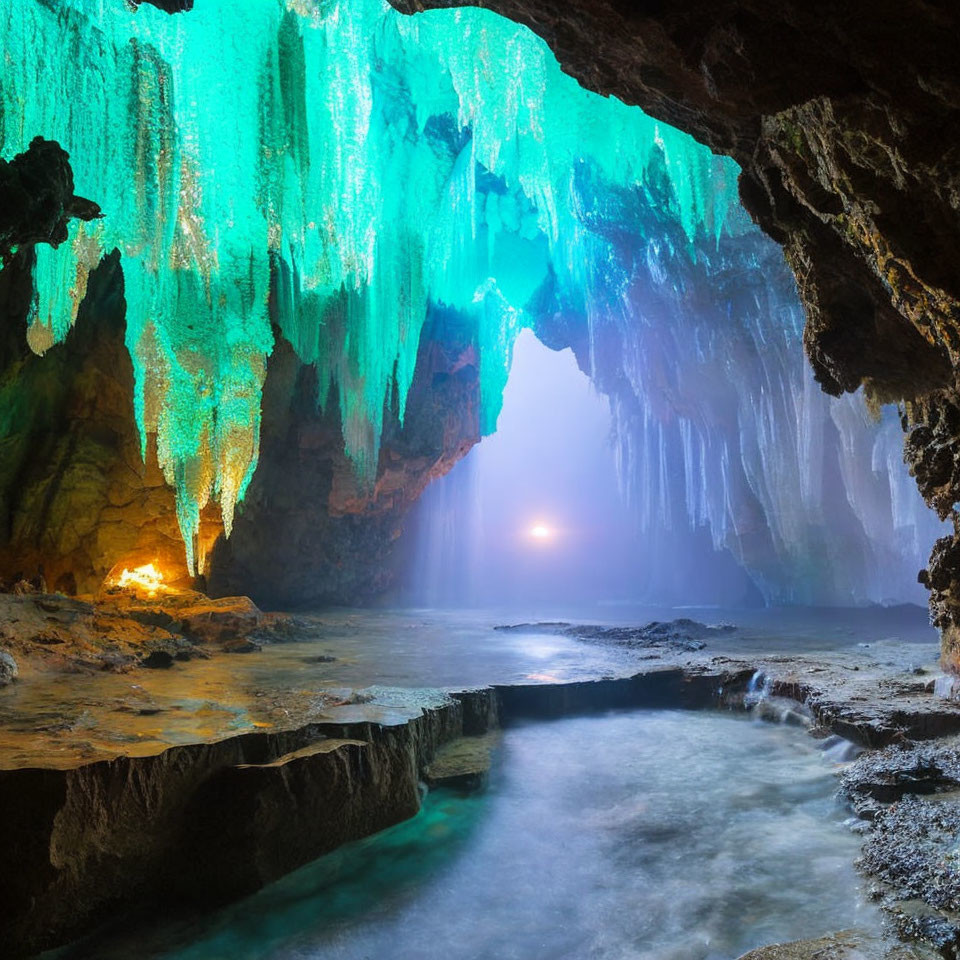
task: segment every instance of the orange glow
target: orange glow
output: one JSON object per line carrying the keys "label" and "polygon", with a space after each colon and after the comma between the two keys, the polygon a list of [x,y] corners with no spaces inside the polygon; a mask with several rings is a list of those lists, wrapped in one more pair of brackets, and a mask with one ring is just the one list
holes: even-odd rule
{"label": "orange glow", "polygon": [[163,576],[155,564],[151,563],[129,570],[125,568],[117,579],[116,584],[121,587],[142,590],[152,597],[163,587]]}

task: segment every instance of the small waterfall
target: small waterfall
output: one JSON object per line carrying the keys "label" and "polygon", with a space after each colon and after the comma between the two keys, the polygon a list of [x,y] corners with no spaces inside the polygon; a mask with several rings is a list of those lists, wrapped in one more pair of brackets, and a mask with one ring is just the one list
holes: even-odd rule
{"label": "small waterfall", "polygon": [[832,735],[824,740],[821,745],[824,760],[829,763],[836,764],[848,763],[854,760],[864,752],[863,748],[849,740],[838,735]]}
{"label": "small waterfall", "polygon": [[958,678],[952,675],[945,674],[935,678],[933,686],[933,692],[935,696],[946,699],[955,699],[958,691]]}
{"label": "small waterfall", "polygon": [[429,607],[472,607],[478,604],[478,583],[484,536],[483,505],[478,482],[478,459],[476,450],[461,461],[446,475],[430,485],[419,502],[410,524],[413,541],[413,556],[407,584],[407,597],[414,605]]}
{"label": "small waterfall", "polygon": [[745,702],[749,708],[754,706],[758,703],[769,698],[772,692],[773,684],[773,678],[766,674],[761,670],[757,670],[750,679],[745,697]]}
{"label": "small waterfall", "polygon": [[803,727],[811,727],[814,721],[813,713],[806,705],[788,697],[774,695],[774,678],[757,669],[751,678],[744,696],[744,706],[757,720]]}

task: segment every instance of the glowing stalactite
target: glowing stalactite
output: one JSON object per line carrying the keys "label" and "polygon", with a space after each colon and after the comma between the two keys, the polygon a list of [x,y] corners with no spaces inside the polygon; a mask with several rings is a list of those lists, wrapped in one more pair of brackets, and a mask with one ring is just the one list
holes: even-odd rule
{"label": "glowing stalactite", "polygon": [[596,285],[615,283],[605,192],[646,191],[652,179],[692,250],[741,222],[735,217],[737,167],[681,134],[616,101],[589,94],[563,73],[543,42],[518,25],[476,9],[401,17],[383,0],[198,0],[192,13],[173,18],[145,4],[132,14],[124,0],[6,0],[0,19],[0,41],[6,57],[0,80],[0,154],[10,158],[38,134],[59,141],[70,154],[78,193],[100,202],[106,218],[94,227],[78,227],[58,250],[39,249],[30,343],[40,352],[66,336],[89,273],[102,252],[120,248],[127,304],[127,341],[136,371],[135,409],[144,444],[155,432],[160,465],[177,494],[177,510],[191,565],[201,509],[212,498],[219,502],[227,531],[257,461],[261,387],[273,339],[266,305],[273,277],[279,326],[304,361],[317,364],[321,404],[336,390],[347,452],[368,482],[375,475],[385,404],[395,400],[402,418],[423,324],[431,304],[454,308],[475,319],[481,366],[482,428],[494,429],[515,335],[534,320],[530,305],[545,283],[590,319]]}

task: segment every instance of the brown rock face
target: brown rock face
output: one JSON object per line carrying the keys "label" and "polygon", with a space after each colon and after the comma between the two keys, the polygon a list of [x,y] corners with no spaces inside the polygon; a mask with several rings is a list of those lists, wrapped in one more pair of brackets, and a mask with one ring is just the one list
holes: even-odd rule
{"label": "brown rock face", "polygon": [[[133,905],[185,903],[209,907],[246,894],[346,842],[364,837],[413,815],[420,806],[419,775],[440,745],[464,733],[464,709],[457,700],[447,698],[409,721],[392,725],[372,723],[313,724],[286,731],[241,734],[209,743],[193,743],[143,757],[126,756],[59,769],[30,767],[0,770],[0,812],[11,836],[0,852],[0,892],[5,908],[0,914],[0,932],[6,957],[25,957],[76,938]],[[490,703],[490,690],[461,695],[476,702]]]}
{"label": "brown rock face", "polygon": [[[741,164],[740,198],[759,225],[783,246],[807,313],[805,348],[822,388],[833,395],[863,387],[876,401],[910,403],[906,425],[919,430],[906,451],[925,496],[946,517],[960,496],[952,457],[960,430],[954,386],[960,355],[960,66],[956,53],[960,11],[956,4],[910,0],[906,3],[814,0],[692,0],[685,2],[598,0],[572,5],[555,0],[484,0],[479,4],[529,26],[549,43],[564,68],[590,89],[616,96],[688,132]],[[950,635],[960,615],[953,593],[960,597],[960,539],[939,544],[930,571],[936,622]],[[453,0],[392,0],[404,12],[459,5]],[[947,662],[960,663],[948,643]]]}
{"label": "brown rock face", "polygon": [[0,362],[0,394],[4,416],[0,430],[0,580],[43,577],[49,588],[69,593],[96,591],[114,564],[159,561],[165,570],[185,570],[182,544],[176,523],[173,496],[149,451],[144,464],[133,414],[133,368],[124,344],[125,308],[119,258],[114,254],[93,273],[77,325],[63,344],[43,358],[33,355],[25,343],[23,318],[30,295],[30,279],[19,262],[0,272],[0,340],[4,348]]}
{"label": "brown rock face", "polygon": [[[154,562],[169,581],[187,581],[184,548],[177,523],[173,493],[158,467],[152,437],[143,461],[133,408],[133,368],[124,342],[125,310],[121,261],[114,253],[93,273],[76,327],[66,341],[40,358],[31,353],[24,340],[24,322],[32,287],[24,255],[0,273],[0,583],[27,578],[64,593],[95,593],[109,574]],[[442,343],[427,330],[403,429],[394,412],[387,417],[380,469],[373,490],[360,489],[353,466],[345,459],[338,415],[318,411],[313,370],[302,365],[282,338],[269,362],[265,391],[261,463],[230,541],[224,541],[217,509],[205,511],[200,536],[210,587],[218,595],[247,594],[264,603],[358,602],[388,588],[393,573],[391,551],[404,515],[432,477],[449,469],[478,439],[476,367],[467,330],[447,332]]]}
{"label": "brown rock face", "polygon": [[402,428],[394,410],[386,418],[376,482],[371,490],[362,488],[353,465],[344,456],[340,420],[332,400],[325,415],[317,412],[315,371],[300,364],[289,345],[281,341],[270,358],[264,396],[260,463],[238,513],[230,540],[218,540],[209,560],[207,582],[212,595],[248,594],[262,606],[352,604],[369,600],[389,589],[396,571],[393,550],[405,516],[431,479],[444,474],[479,440],[478,381],[471,334],[465,323],[458,329],[445,317],[440,336],[439,326],[428,322],[423,332],[416,375]]}
{"label": "brown rock face", "polygon": [[[956,531],[957,519],[954,507],[960,490],[960,400],[954,387],[934,393],[909,407],[910,419],[904,423],[910,430],[905,445],[905,458],[925,500],[943,519],[952,517]],[[933,623],[942,631],[944,661],[955,667],[960,660],[960,538],[955,533],[938,540],[934,546],[927,569],[921,571],[918,578],[930,591],[930,604]]]}

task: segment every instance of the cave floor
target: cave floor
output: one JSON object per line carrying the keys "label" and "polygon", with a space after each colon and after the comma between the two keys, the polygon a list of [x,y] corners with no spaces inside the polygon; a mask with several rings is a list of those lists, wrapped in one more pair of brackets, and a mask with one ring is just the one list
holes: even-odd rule
{"label": "cave floor", "polygon": [[680,667],[698,674],[744,669],[761,670],[786,689],[795,687],[824,714],[837,720],[833,727],[869,744],[888,742],[898,728],[913,736],[929,737],[960,730],[960,706],[933,693],[933,681],[939,674],[937,636],[918,607],[829,610],[788,609],[756,611],[621,609],[582,611],[568,619],[593,623],[639,623],[688,616],[708,623],[731,622],[738,630],[710,637],[699,652],[665,647],[636,649],[538,632],[494,631],[494,625],[541,619],[493,611],[333,611],[296,617],[295,638],[241,654],[218,654],[157,669],[140,668],[122,673],[99,670],[26,669],[17,682],[0,691],[0,769],[39,767],[64,769],[118,755],[149,756],[173,745],[218,740],[245,732],[294,729],[311,722],[353,722],[404,723],[427,707],[444,703],[449,692],[493,685],[572,683]]}
{"label": "cave floor", "polygon": [[[337,610],[291,617],[258,614],[245,599],[169,607],[181,620],[166,626],[190,633],[147,638],[167,645],[163,668],[148,668],[145,656],[118,664],[116,631],[106,639],[93,628],[112,613],[60,597],[0,597],[0,647],[18,654],[20,677],[0,690],[0,800],[27,843],[8,849],[17,912],[10,917],[19,957],[89,931],[105,897],[142,898],[156,875],[201,899],[235,899],[334,848],[411,817],[420,806],[419,781],[455,784],[465,749],[517,720],[651,706],[740,708],[753,702],[756,716],[792,723],[872,749],[851,765],[843,789],[858,817],[878,823],[871,875],[884,878],[883,902],[904,937],[938,945],[960,939],[960,926],[941,911],[960,898],[960,876],[915,882],[919,869],[934,878],[956,841],[950,790],[960,790],[960,702],[939,695],[938,640],[919,607],[742,611],[626,609],[542,612]],[[688,618],[701,622],[642,637],[562,628],[565,621],[611,626]],[[899,842],[897,803],[915,793],[932,795],[908,815],[923,826],[926,847]],[[844,765],[857,751],[841,740],[824,743]],[[48,878],[51,850],[68,851],[62,865]],[[97,858],[100,847],[119,851],[116,861]],[[141,627],[161,614],[139,609]],[[818,941],[796,957],[820,956]],[[734,623],[733,631],[705,630],[703,626]]]}

